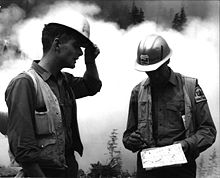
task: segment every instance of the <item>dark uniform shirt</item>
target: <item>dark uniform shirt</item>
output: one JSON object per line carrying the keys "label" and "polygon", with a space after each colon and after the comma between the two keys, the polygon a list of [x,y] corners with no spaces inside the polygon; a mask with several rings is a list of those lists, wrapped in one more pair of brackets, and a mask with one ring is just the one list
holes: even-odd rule
{"label": "dark uniform shirt", "polygon": [[[34,117],[34,113],[35,109],[39,111],[43,111],[47,108],[41,106],[40,108],[36,108],[36,92],[32,78],[28,75],[24,73],[21,73],[10,82],[6,91],[5,96],[6,102],[8,106],[9,119],[8,126],[8,133],[9,145],[12,152],[15,157],[16,161],[21,162],[37,162],[38,157],[40,150],[38,146],[35,138]],[[49,86],[58,99],[61,110],[63,123],[65,129],[65,133],[66,151],[75,150],[82,154],[82,146],[79,134],[77,121],[76,114],[76,104],[75,99],[81,98],[87,96],[91,96],[97,93],[100,89],[102,84],[100,80],[95,80],[92,76],[84,75],[84,77],[75,77],[69,73],[65,73],[66,78],[60,71],[56,78],[50,73],[38,65],[36,61],[33,61],[32,67],[42,78]]]}
{"label": "dark uniform shirt", "polygon": [[184,118],[184,96],[183,92],[182,81],[175,78],[175,75],[172,71],[171,74],[169,81],[165,87],[163,88],[152,88],[152,102],[153,108],[152,106],[153,128],[153,134],[156,144],[156,146],[163,146],[172,144],[176,141],[179,141],[184,139],[185,135],[185,130],[184,125],[182,119],[183,116]]}
{"label": "dark uniform shirt", "polygon": [[[172,144],[176,141],[180,141],[185,140],[188,146],[188,150],[187,159],[192,161],[191,163],[181,167],[177,168],[172,168],[156,169],[148,172],[148,176],[158,178],[158,174],[165,178],[167,174],[169,178],[170,177],[182,177],[194,177],[196,172],[196,168],[194,160],[200,153],[212,145],[215,140],[216,134],[216,129],[210,113],[207,101],[200,87],[197,82],[195,89],[195,104],[193,109],[195,112],[195,134],[189,137],[190,138],[185,138],[185,131],[182,116],[183,118],[185,113],[184,108],[184,100],[182,79],[180,74],[174,73],[170,68],[171,74],[169,80],[166,86],[158,89],[152,88],[152,108],[153,130],[153,136],[158,147]],[[126,142],[129,135],[137,130],[138,122],[138,95],[141,82],[132,90],[130,101],[128,117],[127,128],[123,136],[123,142],[125,147],[130,150],[134,151],[138,151],[138,149]],[[138,177],[145,176],[145,171],[143,171],[142,165],[140,161],[140,157],[138,157],[138,172],[141,170],[143,174]]]}

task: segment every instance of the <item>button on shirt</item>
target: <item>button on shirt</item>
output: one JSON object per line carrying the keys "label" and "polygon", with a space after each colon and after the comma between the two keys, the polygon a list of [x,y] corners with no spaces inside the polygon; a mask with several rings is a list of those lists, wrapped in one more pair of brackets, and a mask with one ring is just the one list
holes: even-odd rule
{"label": "button on shirt", "polygon": [[[201,88],[198,83],[196,83],[195,92],[195,102],[193,110],[194,121],[194,128],[195,134],[190,136],[189,138],[185,138],[185,131],[183,122],[183,118],[185,114],[184,107],[183,85],[182,82],[181,74],[175,73],[170,69],[171,73],[167,86],[162,89],[157,90],[153,89],[152,94],[152,109],[153,131],[153,136],[156,142],[156,146],[163,146],[172,144],[177,141],[185,140],[188,145],[188,149],[190,157],[194,158],[198,157],[199,153],[203,151],[213,144],[215,140],[216,136],[216,129],[209,109],[208,104],[206,99],[201,99],[202,97],[197,98],[198,92],[196,92],[198,89],[203,93]],[[135,151],[139,151],[135,147],[128,142],[127,141],[131,133],[137,131],[138,123],[138,99],[139,91],[141,83],[137,84],[132,91],[130,99],[128,115],[127,127],[123,135],[123,142],[125,147],[130,150]],[[204,94],[202,98],[205,98]]]}
{"label": "button on shirt", "polygon": [[[184,141],[187,145],[187,150],[185,153],[188,163],[181,166],[160,168],[147,171],[143,169],[140,154],[137,157],[137,177],[159,177],[162,175],[165,177],[191,177],[196,177],[196,165],[195,160],[201,152],[205,150],[214,143],[216,136],[216,129],[210,113],[207,100],[196,80],[195,93],[195,98],[189,98],[193,101],[192,116],[192,122],[194,126],[193,130],[190,136],[186,138],[185,134],[185,130],[183,122],[183,118],[185,114],[184,107],[185,104],[184,99],[182,78],[181,74],[175,73],[170,69],[171,73],[167,86],[160,89],[151,88],[152,104],[153,136],[156,143],[156,147],[168,145],[172,144],[176,141]],[[132,143],[129,138],[132,133],[138,130],[138,99],[141,83],[138,83],[132,91],[130,100],[128,116],[127,127],[123,135],[123,143],[126,148],[134,152],[139,151],[142,149],[140,144]]]}
{"label": "button on shirt", "polygon": [[152,89],[152,102],[153,108],[152,106],[153,128],[153,136],[155,140],[157,146],[162,146],[170,144],[172,144],[176,141],[183,140],[185,136],[185,130],[183,122],[182,117],[184,117],[184,97],[182,85],[181,80],[180,81],[176,79],[174,74],[172,71],[171,74],[169,81],[165,87],[157,89],[153,88]]}

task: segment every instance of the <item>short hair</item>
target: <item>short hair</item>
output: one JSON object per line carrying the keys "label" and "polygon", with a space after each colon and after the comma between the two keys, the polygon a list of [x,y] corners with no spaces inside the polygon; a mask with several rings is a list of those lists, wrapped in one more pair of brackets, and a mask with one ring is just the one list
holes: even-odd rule
{"label": "short hair", "polygon": [[68,27],[61,24],[55,23],[50,23],[45,25],[42,31],[42,38],[43,52],[44,54],[48,52],[50,49],[55,38],[60,38],[62,36],[75,36],[77,37],[75,33],[74,34],[74,30]]}

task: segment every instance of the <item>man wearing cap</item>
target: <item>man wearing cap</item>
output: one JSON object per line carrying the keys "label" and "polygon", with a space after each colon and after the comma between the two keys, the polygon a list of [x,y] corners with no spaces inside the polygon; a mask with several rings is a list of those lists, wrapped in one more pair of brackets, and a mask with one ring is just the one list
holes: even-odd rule
{"label": "man wearing cap", "polygon": [[[42,33],[43,55],[40,61],[33,61],[31,68],[27,71],[20,74],[13,79],[9,84],[5,93],[5,98],[8,108],[8,137],[10,150],[15,159],[22,168],[22,175],[26,177],[77,177],[78,166],[73,152],[77,151],[82,157],[83,147],[80,138],[77,120],[76,99],[94,95],[100,91],[102,84],[99,78],[95,60],[99,53],[99,49],[89,39],[89,24],[83,17],[81,23],[81,28],[76,28],[70,24],[55,23],[53,22],[45,25]],[[86,70],[83,77],[75,77],[71,74],[66,72],[60,72],[64,68],[75,68],[75,64],[79,57],[83,55],[82,46],[84,49]]]}
{"label": "man wearing cap", "polygon": [[[196,164],[195,160],[200,154],[214,143],[216,136],[216,129],[211,116],[206,98],[201,88],[198,83],[197,79],[187,77],[173,71],[168,65],[170,58],[172,52],[164,38],[158,35],[149,35],[139,42],[135,67],[139,71],[144,72],[149,76],[147,78],[134,87],[131,94],[128,117],[127,127],[123,137],[123,143],[125,147],[133,152],[138,152],[137,157],[137,178],[165,178],[196,178]],[[143,169],[140,153],[144,148],[156,148],[171,145],[176,143],[180,143],[187,160],[186,164],[171,166],[160,167],[149,170]]]}

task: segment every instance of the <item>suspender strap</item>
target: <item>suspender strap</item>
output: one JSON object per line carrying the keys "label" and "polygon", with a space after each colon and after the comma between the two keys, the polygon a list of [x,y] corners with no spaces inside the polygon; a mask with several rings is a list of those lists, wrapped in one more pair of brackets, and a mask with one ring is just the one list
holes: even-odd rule
{"label": "suspender strap", "polygon": [[183,121],[186,131],[186,137],[188,137],[193,133],[195,126],[195,124],[193,118],[194,118],[193,115],[194,111],[193,111],[195,103],[194,100],[195,93],[196,79],[194,78],[187,77],[182,75],[183,89],[184,94],[185,108],[185,118],[184,116]]}

